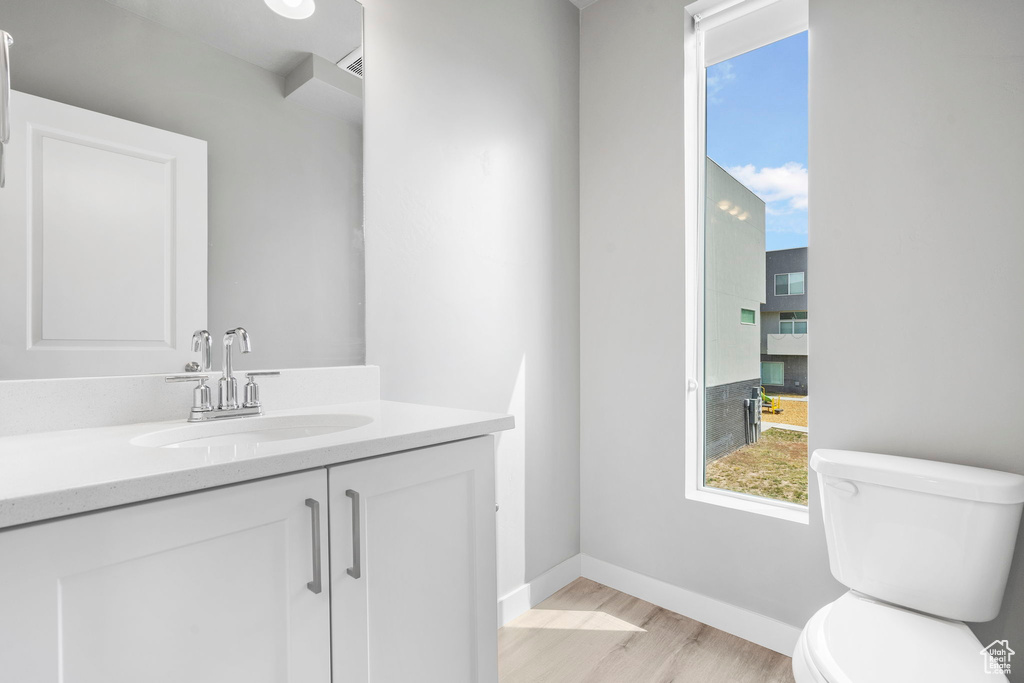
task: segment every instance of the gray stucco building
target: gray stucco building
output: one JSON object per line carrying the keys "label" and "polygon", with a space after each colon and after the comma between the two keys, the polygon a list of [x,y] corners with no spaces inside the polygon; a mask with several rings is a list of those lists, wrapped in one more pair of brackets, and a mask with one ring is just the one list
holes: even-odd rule
{"label": "gray stucco building", "polygon": [[712,160],[707,159],[706,189],[704,303],[705,361],[705,459],[712,460],[734,451],[746,443],[746,417],[744,402],[761,383],[759,363],[760,326],[759,313],[765,302],[765,203]]}
{"label": "gray stucco building", "polygon": [[807,269],[808,247],[801,247],[767,252],[765,259],[765,302],[761,306],[761,382],[768,393],[785,393],[808,395],[807,361],[808,345]]}

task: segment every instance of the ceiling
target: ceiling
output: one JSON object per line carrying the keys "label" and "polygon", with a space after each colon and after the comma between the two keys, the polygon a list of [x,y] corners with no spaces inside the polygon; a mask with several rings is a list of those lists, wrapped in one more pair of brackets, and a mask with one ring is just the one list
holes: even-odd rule
{"label": "ceiling", "polygon": [[311,52],[335,63],[360,45],[362,40],[362,5],[354,0],[316,0],[316,11],[309,19],[294,20],[281,17],[268,8],[263,0],[106,0],[112,4],[208,44],[220,50],[280,75],[285,76]]}
{"label": "ceiling", "polygon": [[584,9],[597,2],[599,0],[571,0],[571,2],[579,8]]}

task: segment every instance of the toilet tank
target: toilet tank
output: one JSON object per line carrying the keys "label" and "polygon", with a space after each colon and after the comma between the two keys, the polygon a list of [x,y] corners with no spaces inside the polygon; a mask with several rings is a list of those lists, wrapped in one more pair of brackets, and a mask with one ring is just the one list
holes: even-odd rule
{"label": "toilet tank", "polygon": [[819,481],[831,572],[841,583],[872,597],[945,618],[966,621],[987,621],[997,617],[1008,576],[1024,499],[1024,476],[979,468],[894,456],[850,451],[818,449],[809,462]]}

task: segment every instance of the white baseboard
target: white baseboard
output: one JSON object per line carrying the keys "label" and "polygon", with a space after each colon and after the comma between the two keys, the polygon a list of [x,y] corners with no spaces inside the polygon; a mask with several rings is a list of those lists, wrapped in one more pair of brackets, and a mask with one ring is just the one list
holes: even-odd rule
{"label": "white baseboard", "polygon": [[581,576],[623,592],[785,655],[792,656],[801,629],[769,617],[662,581],[584,554],[579,554],[568,559],[536,578],[499,599],[498,610],[498,627],[503,626]]}
{"label": "white baseboard", "polygon": [[498,627],[501,627],[549,597],[581,576],[581,556],[577,554],[559,564],[527,583],[500,598],[498,602]]}
{"label": "white baseboard", "polygon": [[791,657],[801,629],[755,612],[693,592],[583,554],[581,558],[581,575],[592,580],[767,648]]}

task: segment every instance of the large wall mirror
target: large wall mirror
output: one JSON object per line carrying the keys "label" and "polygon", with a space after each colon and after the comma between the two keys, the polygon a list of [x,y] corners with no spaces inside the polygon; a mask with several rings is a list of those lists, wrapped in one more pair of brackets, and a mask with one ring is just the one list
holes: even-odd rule
{"label": "large wall mirror", "polygon": [[10,33],[11,135],[3,151],[7,182],[0,195],[0,380],[180,372],[195,355],[189,346],[194,330],[209,329],[217,347],[224,332],[242,325],[250,334],[253,352],[237,361],[242,368],[288,368],[362,364],[365,358],[362,208],[362,5],[352,0],[31,0],[0,0],[0,30]]}

